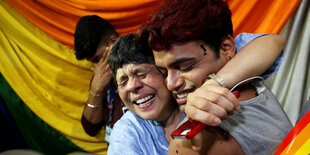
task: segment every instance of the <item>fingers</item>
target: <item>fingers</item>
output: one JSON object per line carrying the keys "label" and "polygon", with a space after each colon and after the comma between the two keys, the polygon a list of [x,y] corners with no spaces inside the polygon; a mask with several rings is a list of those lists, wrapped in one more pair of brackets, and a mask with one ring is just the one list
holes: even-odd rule
{"label": "fingers", "polygon": [[[235,95],[227,89],[222,87],[216,86],[211,86],[206,88],[207,92],[206,91],[207,99],[210,100],[212,102],[224,107],[227,111],[234,112],[232,111],[236,108],[234,107],[240,106],[239,102]],[[231,106],[229,104],[230,102]]]}
{"label": "fingers", "polygon": [[227,115],[230,115],[234,113],[234,110],[239,110],[240,108],[239,102],[233,93],[231,93],[228,89],[218,86],[214,85],[216,86],[209,86],[205,88],[202,87],[191,93],[187,96],[187,103],[185,109],[187,116],[194,120],[196,120],[210,126],[218,126],[221,122],[221,120],[226,119]]}
{"label": "fingers", "polygon": [[[217,116],[222,118],[225,119],[226,117],[226,113],[231,114],[233,114],[234,110],[234,103],[233,103],[228,99],[226,97],[213,92],[210,92],[203,97],[197,96],[198,97],[193,97],[193,99],[188,102],[194,102],[189,104],[192,104],[198,108],[205,111],[214,111],[214,114],[217,114]],[[189,96],[191,96],[190,94]],[[196,104],[197,103],[199,104]],[[217,113],[218,112],[220,113]]]}
{"label": "fingers", "polygon": [[[211,111],[207,110],[207,111],[202,110],[192,105],[186,105],[185,110],[186,115],[191,118],[191,119],[196,120],[200,122],[209,126],[219,126],[221,122],[221,121],[220,117],[216,116],[219,115],[224,115],[225,111],[223,109],[221,112]],[[212,105],[215,106],[217,105]]]}
{"label": "fingers", "polygon": [[101,56],[101,58],[97,64],[94,64],[94,73],[105,74],[105,76],[111,76],[112,74],[111,70],[110,70],[108,62],[108,58],[103,56],[102,58]]}
{"label": "fingers", "polygon": [[227,96],[228,100],[233,102],[232,103],[234,104],[235,110],[240,110],[240,107],[239,102],[236,97],[236,96],[231,93],[230,92],[229,90],[220,86],[219,83],[212,79],[205,81],[203,85],[200,87],[203,89],[212,89],[212,90],[217,92],[218,93],[223,95],[221,96]]}

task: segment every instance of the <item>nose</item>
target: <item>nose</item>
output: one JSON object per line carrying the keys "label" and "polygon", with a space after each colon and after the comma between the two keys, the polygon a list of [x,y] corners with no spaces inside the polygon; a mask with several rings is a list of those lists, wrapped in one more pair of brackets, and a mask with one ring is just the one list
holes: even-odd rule
{"label": "nose", "polygon": [[141,79],[135,78],[130,78],[128,82],[127,87],[126,87],[128,91],[132,92],[136,92],[143,87],[143,85],[142,81],[139,80]]}
{"label": "nose", "polygon": [[166,78],[166,83],[168,90],[172,91],[176,91],[183,85],[184,81],[184,79],[178,74],[180,73],[174,72],[168,72],[168,74]]}

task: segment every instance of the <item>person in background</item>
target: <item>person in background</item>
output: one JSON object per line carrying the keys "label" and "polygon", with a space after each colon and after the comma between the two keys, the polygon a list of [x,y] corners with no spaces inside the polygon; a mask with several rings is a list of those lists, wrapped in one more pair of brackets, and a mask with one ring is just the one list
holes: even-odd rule
{"label": "person in background", "polygon": [[[139,30],[139,38],[146,40],[153,51],[156,65],[165,77],[167,87],[172,93],[182,111],[184,110],[189,118],[199,121],[209,126],[202,132],[201,136],[196,137],[189,143],[185,140],[175,140],[171,141],[169,150],[171,154],[196,153],[207,153],[214,154],[218,153],[227,154],[271,154],[289,131],[292,126],[285,113],[274,96],[262,82],[256,81],[249,82],[236,88],[240,93],[240,107],[236,98],[228,89],[233,87],[239,81],[249,78],[256,75],[262,74],[264,70],[272,65],[272,61],[263,63],[261,60],[265,60],[269,58],[276,58],[279,54],[281,50],[277,53],[269,49],[280,48],[277,45],[273,46],[275,42],[263,43],[262,35],[255,35],[243,34],[237,38],[235,43],[232,37],[233,32],[231,18],[231,13],[226,2],[219,0],[166,0],[156,14]],[[259,43],[251,48],[261,50],[261,53],[253,57],[252,53],[245,49],[252,46],[242,48],[245,52],[236,53],[240,47],[246,41],[254,39]],[[267,35],[266,37],[277,38],[277,35]],[[266,52],[266,56],[261,56],[262,52]],[[260,64],[258,68],[252,65]],[[249,62],[256,62],[252,64]]]}
{"label": "person in background", "polygon": [[88,15],[80,18],[76,26],[74,37],[74,44],[76,52],[75,55],[78,60],[86,59],[95,65],[90,69],[93,71],[93,75],[92,79],[90,83],[89,94],[88,100],[83,111],[81,122],[86,133],[91,136],[95,136],[100,130],[104,124],[106,126],[105,139],[108,143],[109,135],[114,124],[123,114],[122,108],[124,106],[118,95],[118,91],[115,85],[113,80],[111,80],[111,71],[107,62],[109,52],[110,48],[117,39],[118,38],[118,34],[110,23],[102,18],[95,15]]}

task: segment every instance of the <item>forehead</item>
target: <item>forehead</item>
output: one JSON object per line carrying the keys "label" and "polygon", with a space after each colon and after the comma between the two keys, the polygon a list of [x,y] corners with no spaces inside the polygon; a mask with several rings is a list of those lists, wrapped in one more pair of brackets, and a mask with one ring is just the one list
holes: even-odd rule
{"label": "forehead", "polygon": [[117,69],[116,76],[116,77],[120,76],[124,74],[134,74],[138,71],[149,71],[157,68],[154,66],[156,65],[147,63],[139,64],[129,63],[131,64],[126,64],[122,66],[123,67]]}
{"label": "forehead", "polygon": [[173,65],[173,64],[188,60],[191,60],[199,58],[202,56],[203,56],[203,50],[200,46],[199,42],[197,41],[192,41],[181,45],[175,44],[173,44],[169,50],[155,51],[153,51],[154,56],[156,65],[165,66]]}

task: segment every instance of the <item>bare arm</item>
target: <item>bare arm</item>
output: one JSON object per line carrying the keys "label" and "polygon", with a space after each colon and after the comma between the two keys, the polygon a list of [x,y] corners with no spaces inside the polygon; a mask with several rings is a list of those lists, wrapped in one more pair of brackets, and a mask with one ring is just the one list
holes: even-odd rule
{"label": "bare arm", "polygon": [[105,108],[104,104],[106,104],[106,87],[110,81],[111,79],[111,69],[110,71],[109,66],[107,63],[107,55],[103,55],[98,64],[93,67],[94,74],[93,78],[91,82],[90,89],[89,97],[87,103],[88,104],[96,106],[102,106],[98,108],[93,108],[87,105],[85,107],[83,113],[82,120],[82,124],[85,131],[85,132],[91,136],[95,136],[99,131],[104,123],[103,124],[104,108]]}
{"label": "bare arm", "polygon": [[232,88],[236,84],[241,81],[250,77],[261,75],[264,72],[273,64],[280,54],[284,46],[285,42],[284,38],[278,35],[273,34],[269,34],[255,39],[244,47],[236,54],[234,58],[227,62],[224,67],[220,69],[216,74],[224,78],[228,85],[228,88]]}
{"label": "bare arm", "polygon": [[[279,55],[283,49],[284,43],[284,39],[280,36],[273,34],[262,36],[254,40],[241,49],[235,57],[229,61],[218,71],[217,75],[221,76],[228,84],[229,89],[230,88],[239,82],[245,79],[250,77],[259,75],[269,68]],[[192,93],[188,95],[187,100],[185,111],[188,117],[201,122],[207,125],[216,126],[220,124],[220,119],[225,119],[228,114],[232,114],[234,110],[239,106],[238,102],[232,93],[230,93],[228,89],[222,87],[215,81],[212,79],[206,81],[203,85]],[[213,103],[224,108],[221,112],[217,111],[212,111]],[[205,98],[205,103],[198,103],[194,101],[198,98]]]}

